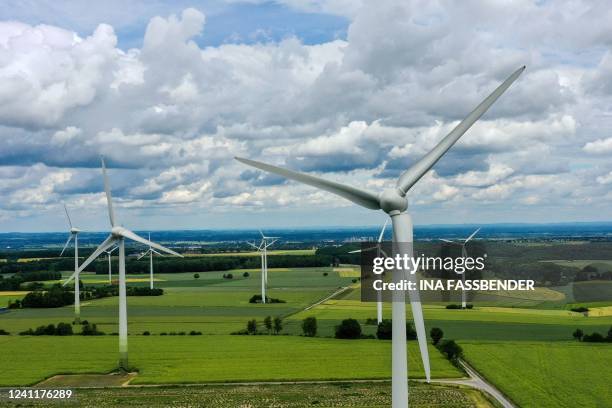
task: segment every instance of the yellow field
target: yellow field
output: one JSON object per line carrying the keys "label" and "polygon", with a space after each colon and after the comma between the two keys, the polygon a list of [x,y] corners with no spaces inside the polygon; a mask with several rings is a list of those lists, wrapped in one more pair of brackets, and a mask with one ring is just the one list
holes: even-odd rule
{"label": "yellow field", "polygon": [[612,316],[612,306],[605,306],[607,307],[603,307],[589,308],[588,316],[591,317],[599,317]]}
{"label": "yellow field", "polygon": [[16,261],[21,263],[37,261],[43,260],[54,259],[57,257],[49,257],[45,258],[20,258]]}
{"label": "yellow field", "polygon": [[20,296],[29,293],[29,291],[0,291],[0,296]]}
{"label": "yellow field", "polygon": [[333,268],[333,271],[338,273],[340,277],[346,277],[351,278],[356,277],[360,277],[360,270],[358,269],[346,267],[340,267],[336,268]]}
{"label": "yellow field", "polygon": [[[229,256],[241,256],[252,257],[262,255],[257,251],[249,251],[247,252],[234,252],[220,253],[198,254],[184,254],[184,256],[189,257],[206,257]],[[315,255],[315,249],[306,249],[304,250],[270,250],[266,253],[271,256],[278,255]]]}

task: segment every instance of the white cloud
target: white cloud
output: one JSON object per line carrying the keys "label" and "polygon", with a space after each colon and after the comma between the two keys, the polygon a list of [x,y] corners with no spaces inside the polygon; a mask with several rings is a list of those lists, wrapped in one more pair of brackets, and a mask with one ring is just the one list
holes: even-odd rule
{"label": "white cloud", "polygon": [[612,152],[612,137],[609,138],[601,139],[594,140],[596,141],[589,142],[584,145],[583,150],[588,153],[595,154],[606,154]]}

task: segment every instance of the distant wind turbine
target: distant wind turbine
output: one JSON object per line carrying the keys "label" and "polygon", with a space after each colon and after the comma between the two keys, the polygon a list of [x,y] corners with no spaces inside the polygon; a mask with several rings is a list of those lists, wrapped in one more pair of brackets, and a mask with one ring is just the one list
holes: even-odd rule
{"label": "distant wind turbine", "polygon": [[[243,158],[235,157],[238,161],[253,167],[291,179],[341,196],[363,207],[374,210],[383,210],[392,218],[394,249],[401,256],[405,254],[412,257],[413,228],[412,220],[408,212],[408,202],[406,194],[435,164],[455,143],[490,107],[510,86],[524,70],[524,66],[512,74],[431,150],[411,167],[401,174],[394,189],[388,189],[378,194],[364,189],[350,186],[302,173]],[[407,355],[405,323],[406,324],[405,292],[394,290],[392,300],[392,408],[404,408],[408,406]],[[430,370],[426,336],[419,291],[409,291],[411,305],[421,353],[427,381],[430,381]],[[405,276],[405,271],[393,270],[393,281],[399,283]],[[416,282],[416,276],[409,273],[409,278]]]}
{"label": "distant wind turbine", "polygon": [[[259,246],[255,245],[254,243],[246,242],[260,253],[261,259],[261,290],[262,304],[266,304],[266,290],[268,281],[267,276],[267,248],[274,244],[277,240],[276,237],[265,237],[261,231],[262,239]],[[266,239],[273,239],[273,241],[268,243]]]}
{"label": "distant wind turbine", "polygon": [[[154,289],[153,270],[153,255],[154,253],[158,255],[163,256],[162,254],[150,246],[149,246],[148,250],[141,254],[137,259],[138,260],[139,260],[148,254],[149,255],[150,277],[150,289]],[[148,236],[149,242],[150,240],[150,234],[149,232]]]}
{"label": "distant wind turbine", "polygon": [[73,226],[66,206],[64,203],[64,207],[69,226],[69,236],[60,254],[60,258],[67,248],[73,238],[74,240],[74,274],[76,274],[75,281],[74,298],[74,307],[75,317],[74,321],[76,324],[80,323],[80,289],[79,285],[78,260],[78,234],[82,231],[79,229]]}
{"label": "distant wind turbine", "polygon": [[112,253],[113,252],[118,249],[118,246],[114,246],[113,248],[103,251],[107,254],[108,262],[108,277],[109,285],[113,284],[112,283],[112,265],[111,261]]}
{"label": "distant wind turbine", "polygon": [[[377,253],[377,257],[379,257],[383,254],[387,256],[381,248],[381,244],[383,239],[385,230],[388,224],[389,219],[387,219],[381,231],[377,242],[378,244],[377,246],[365,249],[364,251],[368,251],[376,248]],[[379,325],[382,321],[382,292],[377,290],[377,322]],[[351,251],[348,253],[358,253],[362,252],[362,248],[358,250]]]}
{"label": "distant wind turbine", "polygon": [[144,244],[161,251],[174,255],[182,257],[183,256],[174,251],[141,237],[133,232],[117,224],[114,212],[110,186],[108,179],[105,163],[103,158],[101,158],[103,176],[109,216],[111,228],[110,234],[96,249],[85,262],[84,261],[78,269],[64,284],[65,285],[73,279],[101,254],[114,245],[117,245],[119,249],[119,350],[120,356],[119,363],[119,367],[124,370],[128,370],[128,340],[127,317],[126,282],[125,259],[125,240],[129,239]]}
{"label": "distant wind turbine", "polygon": [[[461,248],[462,259],[466,259],[467,257],[466,244],[479,232],[480,228],[478,228],[463,242],[452,241],[447,239],[440,239],[441,241],[449,243],[455,245],[459,245]],[[465,286],[465,272],[461,274],[461,279],[463,284],[462,291],[462,309],[466,309],[467,306]]]}

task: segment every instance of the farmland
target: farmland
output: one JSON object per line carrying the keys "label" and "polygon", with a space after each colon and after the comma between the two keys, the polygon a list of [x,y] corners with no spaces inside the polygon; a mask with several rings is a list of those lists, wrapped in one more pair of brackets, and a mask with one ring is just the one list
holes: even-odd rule
{"label": "farmland", "polygon": [[608,407],[612,398],[612,374],[609,367],[612,356],[612,346],[608,344],[592,344],[571,342],[463,342],[466,359],[500,389],[522,407]]}

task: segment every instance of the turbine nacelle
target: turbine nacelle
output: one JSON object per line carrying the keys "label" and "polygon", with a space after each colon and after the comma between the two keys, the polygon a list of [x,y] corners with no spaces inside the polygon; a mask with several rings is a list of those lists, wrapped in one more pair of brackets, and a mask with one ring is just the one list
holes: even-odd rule
{"label": "turbine nacelle", "polygon": [[81,232],[81,230],[77,228],[74,228],[74,227],[70,229],[70,233],[73,234],[77,234]]}
{"label": "turbine nacelle", "polygon": [[387,189],[380,193],[379,198],[379,203],[380,207],[385,213],[390,214],[395,212],[400,213],[406,211],[408,207],[408,200],[403,196],[400,193],[397,189]]}
{"label": "turbine nacelle", "polygon": [[111,228],[111,235],[115,238],[117,239],[122,238],[126,235],[125,234],[126,229],[122,227],[117,226]]}

